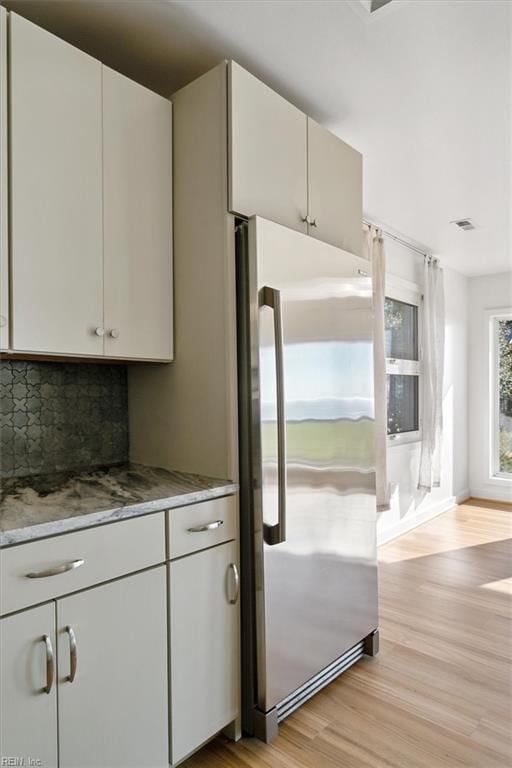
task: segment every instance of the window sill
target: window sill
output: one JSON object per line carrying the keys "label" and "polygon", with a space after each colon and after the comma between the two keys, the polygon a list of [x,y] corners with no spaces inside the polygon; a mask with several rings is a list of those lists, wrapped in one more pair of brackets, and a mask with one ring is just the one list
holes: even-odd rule
{"label": "window sill", "polygon": [[491,485],[500,486],[512,486],[512,475],[510,478],[503,475],[495,475],[490,477],[489,477],[486,483]]}
{"label": "window sill", "polygon": [[397,435],[394,437],[387,437],[387,447],[409,446],[413,447],[421,443],[421,436],[417,432],[410,435],[402,434],[404,435]]}

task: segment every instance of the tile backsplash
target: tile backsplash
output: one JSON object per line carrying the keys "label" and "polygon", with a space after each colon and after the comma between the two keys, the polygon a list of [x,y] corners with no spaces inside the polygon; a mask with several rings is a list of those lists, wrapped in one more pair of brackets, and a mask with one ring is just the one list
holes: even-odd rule
{"label": "tile backsplash", "polygon": [[0,361],[0,477],[19,477],[65,470],[84,469],[124,463],[128,460],[128,402],[126,365],[12,361]]}

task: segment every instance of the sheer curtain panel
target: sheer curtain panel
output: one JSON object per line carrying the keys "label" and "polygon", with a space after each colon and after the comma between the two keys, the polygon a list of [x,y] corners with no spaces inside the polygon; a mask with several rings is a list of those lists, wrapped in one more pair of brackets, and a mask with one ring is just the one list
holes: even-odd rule
{"label": "sheer curtain panel", "polygon": [[421,433],[421,451],[418,488],[428,492],[440,485],[441,457],[443,383],[445,319],[443,273],[438,260],[425,256],[424,269],[424,294],[422,344],[423,383]]}
{"label": "sheer curtain panel", "polygon": [[364,243],[365,257],[370,261],[372,276],[374,324],[374,378],[375,412],[376,468],[376,486],[377,508],[379,512],[389,509],[389,492],[387,474],[387,403],[386,380],[385,339],[385,318],[384,314],[385,296],[385,256],[384,243],[380,230],[373,226],[369,226],[365,228]]}

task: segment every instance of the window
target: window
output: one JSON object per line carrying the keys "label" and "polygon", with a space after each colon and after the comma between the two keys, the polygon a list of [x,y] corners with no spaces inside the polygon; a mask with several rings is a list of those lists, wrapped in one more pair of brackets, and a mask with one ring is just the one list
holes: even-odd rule
{"label": "window", "polygon": [[491,439],[493,449],[491,453],[492,460],[491,475],[507,479],[512,479],[512,312],[504,312],[490,317],[491,345],[491,401],[493,405],[493,413]]}
{"label": "window", "polygon": [[385,301],[385,344],[387,383],[387,430],[389,440],[396,442],[409,442],[419,439],[420,429],[419,416],[420,394],[419,306],[420,296],[408,290],[407,301],[403,300],[404,291],[387,297]]}

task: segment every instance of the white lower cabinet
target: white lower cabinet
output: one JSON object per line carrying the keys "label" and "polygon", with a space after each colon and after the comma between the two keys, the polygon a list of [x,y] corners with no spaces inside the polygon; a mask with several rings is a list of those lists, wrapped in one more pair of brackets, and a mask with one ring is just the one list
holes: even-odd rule
{"label": "white lower cabinet", "polygon": [[24,758],[24,765],[32,764],[47,768],[163,768],[168,767],[168,699],[166,565],[111,582],[0,619],[1,655],[0,764],[21,764],[4,762],[10,758]]}
{"label": "white lower cabinet", "polygon": [[[60,768],[150,768],[163,768],[168,765],[168,712],[166,586],[165,565],[109,583],[57,601]],[[73,681],[73,656],[76,643],[76,669]]]}
{"label": "white lower cabinet", "polygon": [[0,765],[29,765],[32,758],[42,768],[55,768],[57,764],[57,700],[55,680],[55,603],[50,603],[0,619]]}
{"label": "white lower cabinet", "polygon": [[[6,582],[0,612],[0,702],[0,765],[36,765],[45,768],[164,768],[180,762],[229,725],[232,738],[239,736],[240,672],[239,572],[235,496],[230,496],[169,511],[166,524],[169,543],[166,563],[164,512],[0,550],[0,581]],[[131,545],[138,536],[137,552]],[[82,573],[74,582],[69,575]]]}
{"label": "white lower cabinet", "polygon": [[237,545],[233,541],[189,555],[169,564],[171,717],[171,763],[175,765],[235,719],[239,711],[239,625]]}

